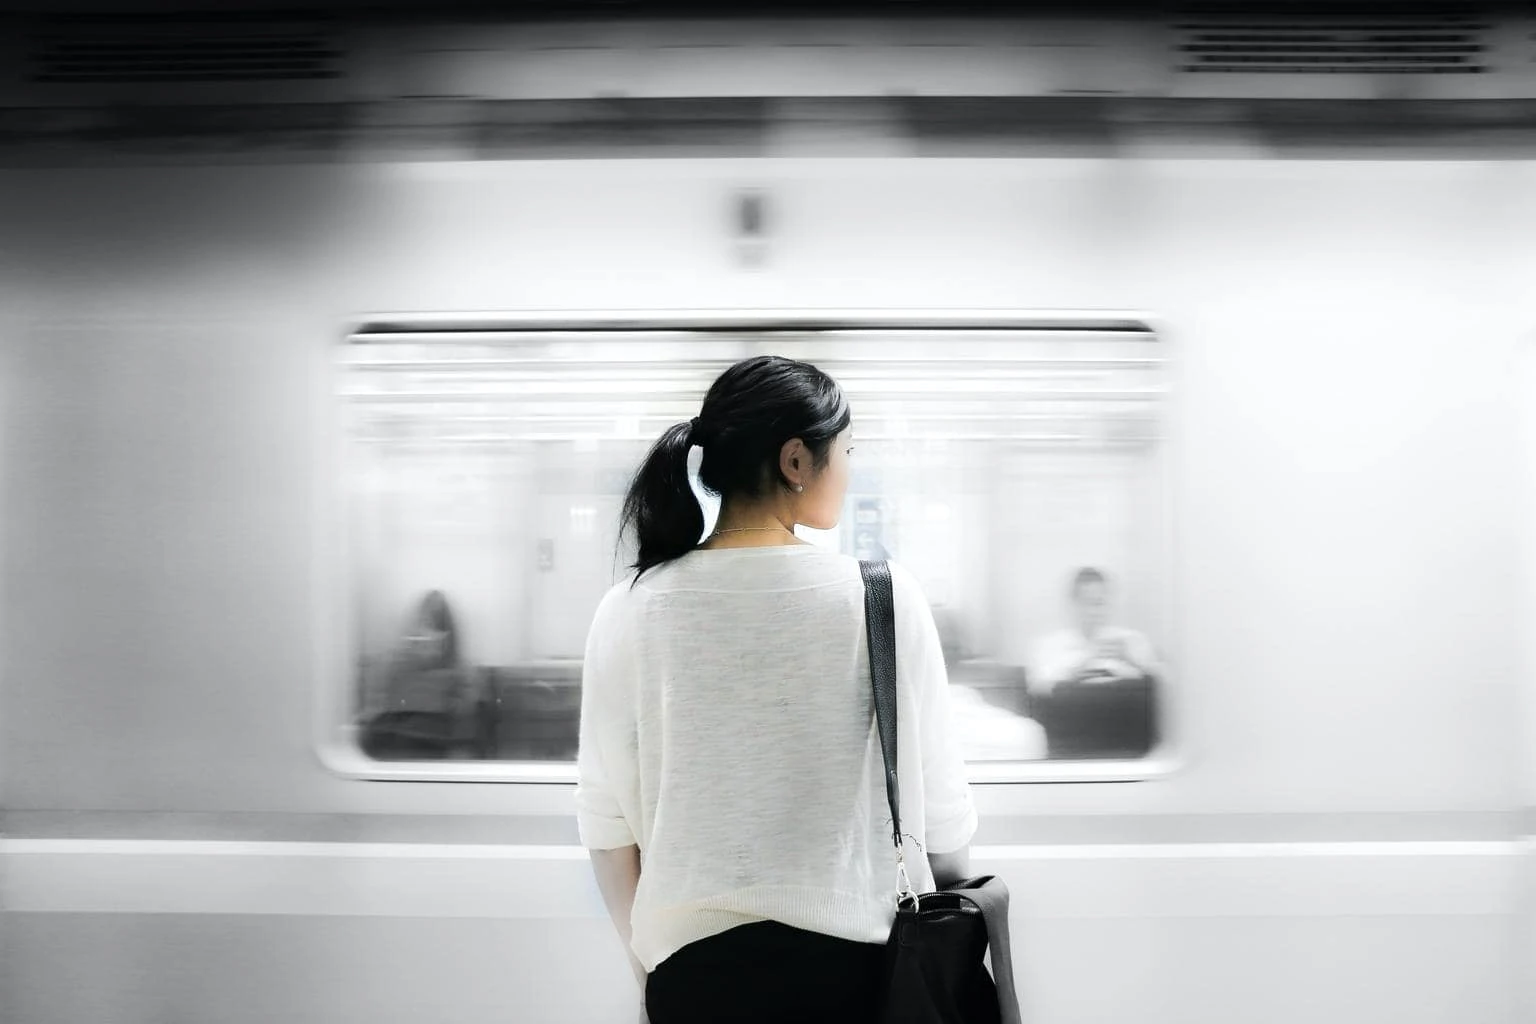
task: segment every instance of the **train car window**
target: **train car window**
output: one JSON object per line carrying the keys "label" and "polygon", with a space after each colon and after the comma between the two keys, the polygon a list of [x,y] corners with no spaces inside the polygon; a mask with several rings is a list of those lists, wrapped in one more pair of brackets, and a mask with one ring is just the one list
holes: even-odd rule
{"label": "train car window", "polygon": [[[844,516],[836,531],[807,538],[854,556],[896,558],[924,583],[946,654],[956,723],[972,761],[997,765],[1131,761],[1149,756],[1166,728],[1169,636],[1165,423],[1170,398],[1164,346],[1137,320],[954,317],[912,322],[854,318],[838,323],[753,322],[374,324],[350,338],[341,355],[352,670],[343,732],[373,764],[567,766],[574,761],[584,636],[596,603],[632,557],[615,535],[624,488],[646,449],[666,426],[693,416],[713,376],[736,359],[769,351],[816,362],[843,383],[853,404],[857,453]],[[715,507],[704,495],[708,530]]]}

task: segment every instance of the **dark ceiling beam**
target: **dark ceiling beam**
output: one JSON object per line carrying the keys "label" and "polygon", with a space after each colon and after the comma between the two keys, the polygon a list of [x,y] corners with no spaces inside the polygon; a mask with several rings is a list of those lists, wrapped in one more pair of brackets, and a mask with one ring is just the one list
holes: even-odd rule
{"label": "dark ceiling beam", "polygon": [[514,155],[519,146],[604,150],[691,145],[750,154],[763,152],[798,125],[813,124],[823,131],[845,127],[923,146],[1005,146],[1022,142],[1110,143],[1150,135],[1173,139],[1225,133],[1269,140],[1364,142],[1506,138],[1536,144],[1536,99],[1461,101],[1168,99],[1102,96],[1030,98],[973,97],[612,99],[532,101],[424,100],[375,103],[251,104],[170,107],[0,108],[0,149],[58,142],[109,148],[159,142],[233,150],[306,142],[326,148],[369,145],[388,140],[426,144],[455,142],[476,150]]}
{"label": "dark ceiling beam", "polygon": [[205,16],[284,12],[370,18],[420,15],[434,19],[458,15],[510,19],[593,18],[612,19],[670,17],[729,19],[741,17],[806,16],[899,18],[911,16],[953,18],[974,15],[1038,14],[1175,16],[1220,14],[1359,15],[1472,14],[1529,9],[1529,5],[1503,0],[1221,0],[1137,3],[1125,0],[797,0],[459,0],[158,0],[0,0],[0,13],[54,16],[196,14]]}

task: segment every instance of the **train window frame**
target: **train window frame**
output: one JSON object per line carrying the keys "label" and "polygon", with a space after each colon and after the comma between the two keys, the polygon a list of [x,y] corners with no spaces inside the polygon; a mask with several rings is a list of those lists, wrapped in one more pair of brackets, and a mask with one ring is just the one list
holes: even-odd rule
{"label": "train window frame", "polygon": [[392,314],[358,317],[326,348],[315,397],[327,438],[317,462],[317,492],[322,498],[315,540],[318,604],[311,746],[323,766],[337,776],[358,780],[573,785],[577,780],[575,761],[375,760],[363,751],[357,738],[353,687],[358,659],[355,603],[350,599],[354,562],[346,485],[350,447],[344,414],[346,369],[341,355],[359,344],[467,340],[488,335],[592,335],[667,334],[716,339],[788,335],[803,345],[809,338],[886,331],[921,332],[989,331],[1134,338],[1158,344],[1164,370],[1160,441],[1168,458],[1161,479],[1162,524],[1156,593],[1167,609],[1158,649],[1173,670],[1157,681],[1157,740],[1146,756],[1130,759],[967,761],[968,780],[978,784],[1151,781],[1181,771],[1187,760],[1188,684],[1184,676],[1176,572],[1178,548],[1179,403],[1181,360],[1174,357],[1167,326],[1146,312],[1106,310],[914,310],[716,311],[651,311]]}

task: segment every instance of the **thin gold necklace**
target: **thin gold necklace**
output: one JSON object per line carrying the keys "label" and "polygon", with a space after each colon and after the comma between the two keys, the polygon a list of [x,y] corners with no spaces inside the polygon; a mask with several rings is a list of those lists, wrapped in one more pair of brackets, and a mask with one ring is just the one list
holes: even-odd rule
{"label": "thin gold necklace", "polygon": [[774,532],[779,531],[793,534],[793,531],[780,526],[770,528],[766,527],[758,528],[735,528],[722,530],[718,529],[712,532],[712,536],[726,533],[747,532]]}

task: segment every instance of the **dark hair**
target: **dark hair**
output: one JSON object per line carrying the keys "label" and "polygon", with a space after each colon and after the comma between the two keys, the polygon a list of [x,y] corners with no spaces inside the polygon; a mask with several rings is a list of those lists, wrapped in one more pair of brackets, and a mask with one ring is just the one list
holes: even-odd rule
{"label": "dark hair", "polygon": [[703,510],[689,483],[688,457],[691,446],[698,443],[703,453],[698,477],[705,490],[724,499],[739,496],[759,499],[775,486],[788,487],[777,462],[783,444],[797,437],[809,448],[816,468],[826,466],[832,440],[851,423],[851,411],[839,385],[829,375],[808,363],[777,356],[760,356],[738,362],[721,373],[706,393],[698,418],[669,427],[654,444],[630,484],[621,512],[620,535],[632,530],[637,541],[636,580],[649,569],[687,553],[699,543],[704,527]]}
{"label": "dark hair", "polygon": [[458,633],[455,620],[445,596],[440,590],[431,590],[424,595],[418,607],[412,628],[421,627],[446,634],[441,663],[436,667],[452,667],[458,663]]}
{"label": "dark hair", "polygon": [[1107,585],[1107,578],[1103,572],[1093,567],[1084,567],[1075,574],[1071,589],[1071,595],[1075,599],[1083,587],[1095,583]]}

